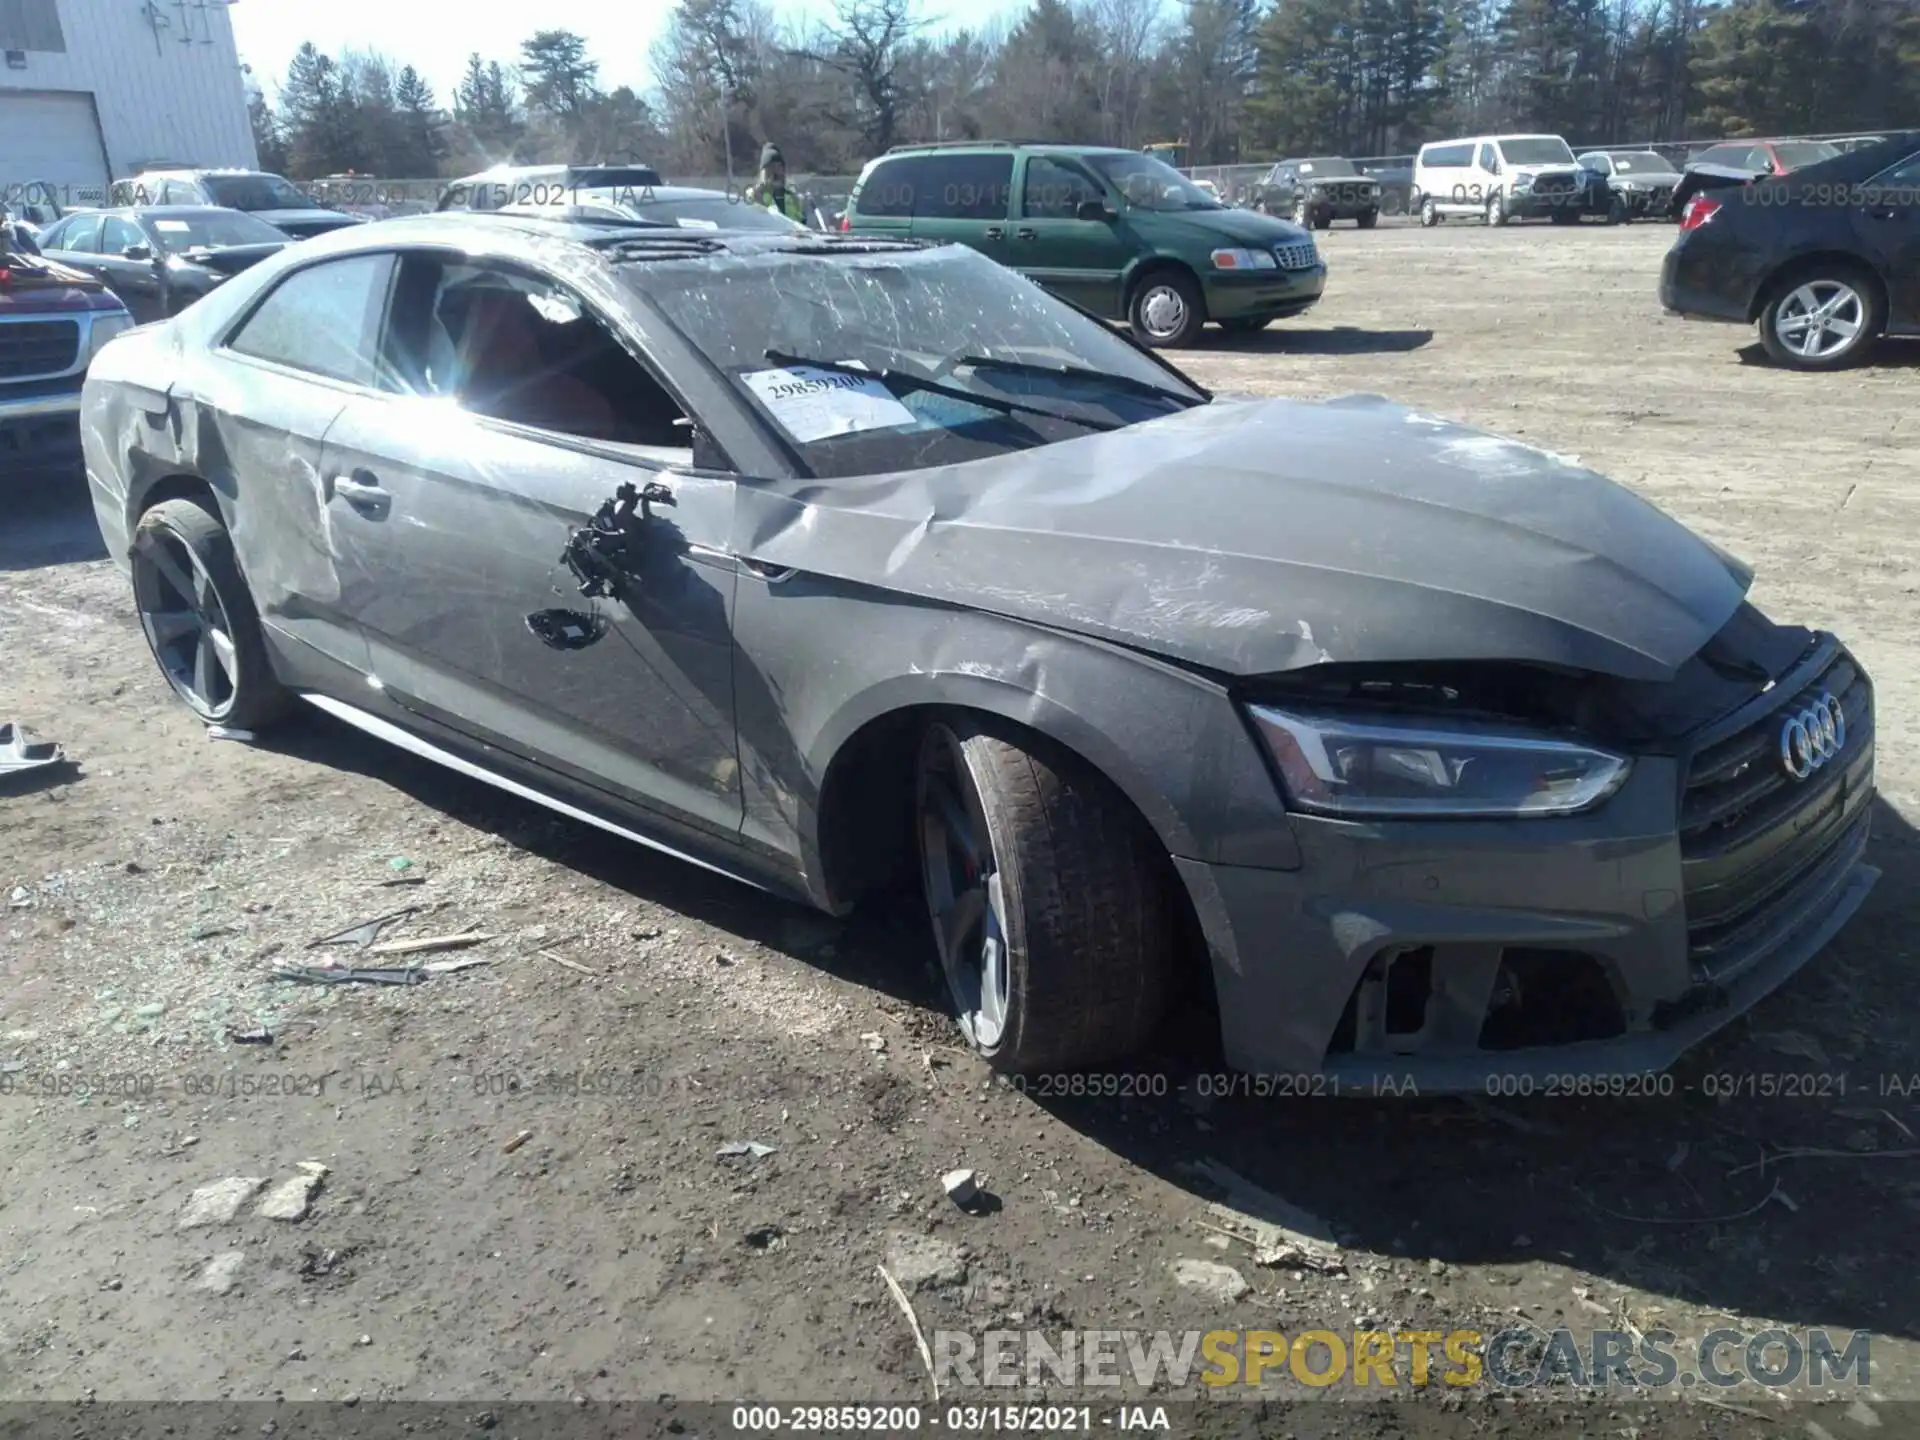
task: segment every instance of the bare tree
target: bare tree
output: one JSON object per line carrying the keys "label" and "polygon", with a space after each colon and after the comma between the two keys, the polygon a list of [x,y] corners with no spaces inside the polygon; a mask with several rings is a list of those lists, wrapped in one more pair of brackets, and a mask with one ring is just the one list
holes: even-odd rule
{"label": "bare tree", "polygon": [[841,75],[845,82],[841,105],[828,112],[828,118],[860,135],[869,154],[884,151],[894,144],[900,132],[901,116],[908,103],[898,82],[904,44],[925,23],[913,15],[913,0],[840,0],[836,7],[837,23],[827,28],[831,48],[793,52]]}

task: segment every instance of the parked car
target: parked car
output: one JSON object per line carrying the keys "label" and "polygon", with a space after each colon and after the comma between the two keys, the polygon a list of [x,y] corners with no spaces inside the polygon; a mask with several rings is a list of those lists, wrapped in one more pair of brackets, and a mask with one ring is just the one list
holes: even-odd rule
{"label": "parked car", "polygon": [[1875,792],[1872,686],[1837,638],[1769,620],[1745,599],[1752,572],[1630,492],[1562,458],[1372,397],[1216,399],[1128,338],[961,244],[556,223],[522,216],[433,215],[324,237],[266,260],[178,317],[115,341],[86,383],[84,435],[98,521],[167,682],[204,722],[262,728],[297,702],[570,817],[838,914],[900,878],[917,885],[962,1032],[1004,1071],[1064,1073],[1136,1054],[1174,997],[1213,986],[1227,1063],[1338,1088],[1484,1092],[1504,1075],[1648,1077],[1798,971],[1855,911],[1877,874],[1861,860]]}
{"label": "parked car", "polygon": [[631,223],[635,222],[697,230],[739,230],[789,233],[810,228],[734,194],[704,189],[665,186],[633,190],[626,187],[556,191],[550,202],[517,204],[503,207],[501,213],[545,216],[573,221]]}
{"label": "parked car", "polygon": [[1764,176],[1742,186],[1693,195],[1680,221],[1680,232],[1664,263],[1659,296],[1668,312],[1755,326],[1768,355],[1782,365],[1801,370],[1834,370],[1860,361],[1880,335],[1920,335],[1920,132],[1898,135],[1782,176]]}
{"label": "parked car", "polygon": [[591,189],[619,189],[640,192],[664,184],[659,172],[649,164],[619,164],[501,166],[457,180],[444,188],[436,208],[440,211],[459,209],[485,211],[516,205],[561,203],[579,192]]}
{"label": "parked car", "polygon": [[1312,307],[1323,293],[1327,269],[1309,233],[1293,224],[1222,204],[1162,161],[1136,151],[1100,147],[966,142],[898,147],[866,165],[855,185],[843,229],[860,234],[960,241],[1101,317],[1129,322],[1137,339],[1151,346],[1190,346],[1210,320],[1231,332],[1249,332]]}
{"label": "parked car", "polygon": [[107,343],[131,328],[134,322],[121,301],[96,279],[40,256],[13,250],[0,242],[0,489],[33,478],[83,479],[79,425],[82,383],[89,365]]}
{"label": "parked car", "polygon": [[1480,136],[1423,146],[1415,160],[1414,196],[1423,226],[1431,227],[1454,215],[1480,216],[1491,226],[1505,225],[1514,219],[1547,216],[1557,223],[1577,223],[1585,197],[1585,187],[1573,153],[1561,137],[1549,135]]}
{"label": "parked car", "polygon": [[1587,212],[1603,216],[1611,225],[1644,218],[1672,218],[1672,197],[1682,178],[1667,159],[1650,150],[1585,151],[1576,159],[1583,172]]}
{"label": "parked car", "polygon": [[1381,213],[1389,215],[1407,214],[1413,207],[1411,202],[1414,168],[1412,157],[1408,157],[1404,163],[1396,161],[1380,162],[1355,162],[1360,172],[1373,178],[1380,185]]}
{"label": "parked car", "polygon": [[1844,154],[1840,147],[1825,141],[1739,141],[1715,144],[1696,152],[1687,162],[1672,200],[1677,214],[1685,209],[1693,195],[1707,191],[1741,186],[1760,176],[1782,175]]}
{"label": "parked car", "polygon": [[171,316],[242,271],[286,247],[290,237],[255,216],[239,211],[207,207],[158,206],[71,214],[44,234],[41,247],[55,260],[102,280],[123,300],[139,324]]}
{"label": "parked car", "polygon": [[1268,215],[1285,215],[1304,228],[1323,229],[1338,219],[1352,219],[1361,229],[1374,227],[1382,207],[1380,183],[1358,170],[1351,161],[1336,156],[1279,160],[1259,183],[1255,206]]}
{"label": "parked car", "polygon": [[172,206],[223,208],[247,212],[293,238],[302,239],[365,222],[365,218],[319,204],[284,177],[266,172],[239,170],[154,170],[114,183],[109,190],[109,208]]}

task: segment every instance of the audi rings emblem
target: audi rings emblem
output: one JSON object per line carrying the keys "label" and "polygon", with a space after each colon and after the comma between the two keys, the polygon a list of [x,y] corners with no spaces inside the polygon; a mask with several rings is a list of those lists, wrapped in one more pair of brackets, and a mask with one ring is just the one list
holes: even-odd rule
{"label": "audi rings emblem", "polygon": [[1785,771],[1796,780],[1804,780],[1840,753],[1845,743],[1846,726],[1844,709],[1840,701],[1829,692],[1823,692],[1813,703],[1786,718],[1780,732],[1780,759]]}

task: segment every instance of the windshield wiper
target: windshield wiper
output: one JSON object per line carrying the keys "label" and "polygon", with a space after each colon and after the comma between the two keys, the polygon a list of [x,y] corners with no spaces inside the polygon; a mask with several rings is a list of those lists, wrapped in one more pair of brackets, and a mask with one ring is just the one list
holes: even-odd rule
{"label": "windshield wiper", "polygon": [[765,358],[781,365],[801,365],[859,377],[896,382],[910,388],[955,399],[1004,414],[1028,414],[1078,425],[1091,430],[1108,431],[1123,428],[1119,423],[1102,421],[1038,406],[1034,406],[953,386],[908,372],[889,368],[871,369],[843,362],[827,361],[774,349],[763,351]]}
{"label": "windshield wiper", "polygon": [[1131,376],[1100,371],[1088,367],[1070,364],[1053,365],[982,355],[966,355],[953,363],[957,366],[996,370],[1015,373],[1096,381],[1139,394],[1176,400],[1189,407],[1200,402],[1194,398],[1169,387]]}

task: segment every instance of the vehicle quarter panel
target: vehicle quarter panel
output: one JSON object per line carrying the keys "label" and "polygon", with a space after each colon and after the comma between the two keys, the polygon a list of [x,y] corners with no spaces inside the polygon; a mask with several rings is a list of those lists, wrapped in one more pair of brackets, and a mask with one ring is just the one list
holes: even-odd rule
{"label": "vehicle quarter panel", "polygon": [[1134,803],[1171,853],[1273,868],[1299,862],[1280,795],[1243,721],[1222,688],[1206,678],[1133,652],[1008,618],[806,573],[771,580],[748,567],[742,573],[736,620],[741,759],[749,845],[797,854],[814,884],[821,876],[819,803],[830,766],[864,725],[912,706],[959,706],[996,714],[1047,735],[1102,772]]}

